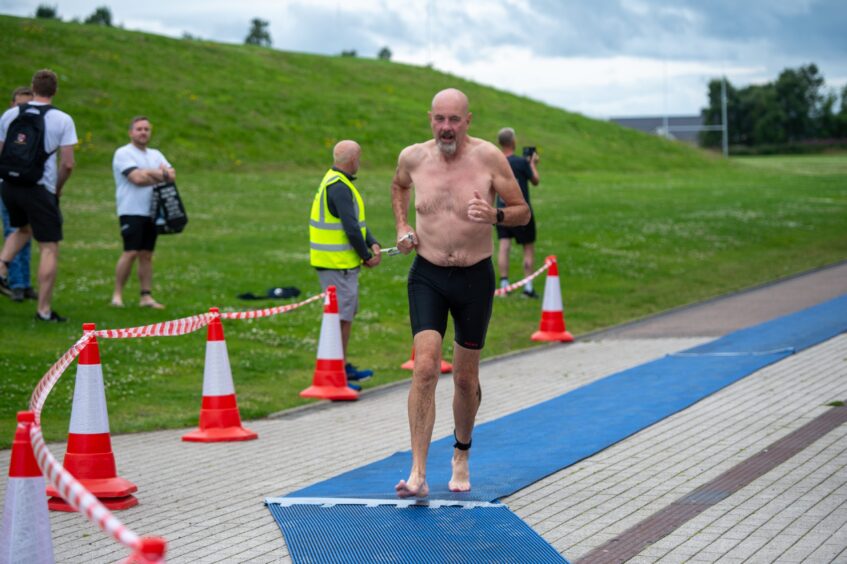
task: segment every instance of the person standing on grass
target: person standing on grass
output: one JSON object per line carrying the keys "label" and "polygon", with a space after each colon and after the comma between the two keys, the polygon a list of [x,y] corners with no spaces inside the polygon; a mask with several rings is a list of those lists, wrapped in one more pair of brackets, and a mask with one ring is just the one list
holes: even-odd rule
{"label": "person standing on grass", "polygon": [[153,257],[157,236],[152,207],[153,190],[155,185],[171,182],[175,179],[175,170],[160,151],[148,147],[152,131],[151,123],[146,116],[136,116],[131,121],[129,129],[130,143],[117,149],[114,155],[112,168],[116,186],[117,212],[123,244],[123,251],[116,265],[115,287],[111,302],[114,307],[124,307],[123,290],[132,270],[133,264],[138,259],[138,274],[140,285],[140,297],[139,306],[160,309],[165,307],[152,297]]}
{"label": "person standing on grass", "polygon": [[[429,491],[426,476],[427,456],[435,419],[435,391],[440,371],[441,350],[449,312],[453,317],[455,337],[453,363],[454,384],[453,411],[455,440],[449,489],[458,492],[470,491],[469,453],[476,414],[480,404],[479,362],[491,314],[495,282],[492,261],[492,225],[522,225],[529,221],[530,212],[505,157],[492,143],[466,135],[471,121],[467,97],[459,90],[447,88],[433,97],[429,120],[434,139],[407,147],[400,153],[391,191],[399,250],[406,255],[414,249],[417,253],[408,275],[408,299],[415,354],[414,370],[408,400],[408,413],[412,451],[412,466],[408,479],[400,481],[394,488],[399,497],[426,497]],[[416,227],[408,224],[408,210],[413,189],[415,194]],[[505,207],[497,209],[493,205],[495,193],[503,199]]]}
{"label": "person standing on grass", "polygon": [[[539,176],[537,166],[539,159],[538,153],[534,151],[530,156],[519,156],[515,154],[516,144],[515,130],[511,128],[502,128],[498,134],[498,142],[504,155],[507,159],[525,200],[530,207],[531,216],[529,223],[524,226],[496,226],[499,244],[498,261],[501,288],[509,285],[509,271],[511,239],[515,239],[517,243],[523,246],[523,268],[525,276],[529,277],[532,273],[534,268],[534,245],[536,238],[536,230],[535,219],[530,202],[528,183],[530,182],[536,187],[539,183]],[[534,290],[531,279],[524,286],[523,295],[532,298],[538,298],[538,294]],[[505,205],[498,195],[497,202],[498,209]]]}
{"label": "person standing on grass", "polygon": [[[58,266],[59,243],[63,238],[63,219],[59,204],[63,189],[75,166],[74,147],[78,142],[73,118],[50,104],[58,89],[58,79],[53,71],[46,69],[35,72],[32,81],[33,100],[26,104],[7,110],[0,118],[0,162],[5,175],[2,190],[2,199],[9,213],[10,225],[17,229],[6,239],[0,254],[0,288],[10,292],[8,277],[11,261],[32,237],[39,243],[40,255],[38,275],[38,299],[35,317],[36,321],[63,322],[67,320],[52,309],[52,298]],[[26,147],[28,138],[42,139],[38,158],[29,162],[25,176],[40,175],[39,180],[12,180],[14,171],[7,168],[6,154],[15,153],[19,159],[25,159],[24,153],[17,150]],[[11,129],[17,131],[16,139],[7,139],[7,132]],[[7,149],[7,144],[16,146]]]}
{"label": "person standing on grass", "polygon": [[360,370],[346,360],[353,320],[358,310],[358,279],[362,263],[369,268],[376,267],[381,262],[381,247],[366,225],[364,201],[354,183],[360,164],[361,148],[355,141],[345,140],[336,144],[333,150],[333,165],[324,175],[312,203],[309,226],[310,240],[310,263],[317,271],[321,286],[324,291],[331,285],[336,286],[346,376],[350,387],[356,390],[361,389],[357,384],[350,383],[369,379],[374,371],[367,369]]}
{"label": "person standing on grass", "polygon": [[[30,269],[31,255],[31,240],[26,243],[10,262],[8,276],[8,290],[0,285],[0,292],[8,295],[13,301],[21,302],[26,299],[37,300],[37,294],[31,286],[31,273]],[[18,87],[12,93],[10,107],[16,107],[29,102],[34,98],[30,87]],[[15,229],[11,226],[8,212],[0,197],[0,216],[2,216],[4,239],[9,237]]]}

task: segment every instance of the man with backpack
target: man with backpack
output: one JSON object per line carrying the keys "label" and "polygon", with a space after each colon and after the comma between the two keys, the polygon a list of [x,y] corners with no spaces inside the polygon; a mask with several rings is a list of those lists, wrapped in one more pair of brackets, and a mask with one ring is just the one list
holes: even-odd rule
{"label": "man with backpack", "polygon": [[[37,294],[31,286],[30,262],[31,258],[31,243],[27,242],[12,260],[9,266],[8,283],[8,293],[5,288],[0,287],[0,292],[8,295],[13,301],[21,302],[26,299],[37,300]],[[31,88],[22,86],[15,89],[12,93],[10,107],[15,107],[31,101],[33,97]],[[8,213],[0,197],[0,215],[2,215],[4,239],[9,237],[14,230],[11,226]]]}
{"label": "man with backpack", "polygon": [[63,239],[62,226],[63,220],[59,204],[62,190],[74,167],[74,147],[78,141],[73,120],[69,115],[51,106],[59,81],[53,71],[45,69],[35,72],[32,81],[33,101],[8,110],[0,118],[0,176],[3,180],[2,199],[9,213],[11,227],[18,228],[6,240],[0,253],[0,287],[8,289],[9,262],[32,237],[37,241],[40,249],[38,305],[35,320],[51,322],[62,322],[67,320],[52,309],[52,296],[58,265],[59,242]]}

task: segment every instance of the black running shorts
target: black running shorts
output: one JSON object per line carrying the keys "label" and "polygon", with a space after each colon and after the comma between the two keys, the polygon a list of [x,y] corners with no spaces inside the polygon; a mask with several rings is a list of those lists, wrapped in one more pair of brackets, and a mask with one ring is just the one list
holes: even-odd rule
{"label": "black running shorts", "polygon": [[21,186],[3,182],[2,187],[2,198],[9,214],[11,227],[19,228],[30,224],[33,237],[36,241],[45,243],[62,241],[63,237],[62,225],[63,217],[60,210],[58,197],[41,185],[29,186]]}
{"label": "black running shorts", "polygon": [[528,224],[524,226],[511,226],[511,227],[496,225],[497,239],[514,239],[519,245],[524,245],[536,242],[536,227],[533,213]]}
{"label": "black running shorts", "polygon": [[423,330],[434,330],[439,332],[443,338],[446,330],[448,311],[453,317],[456,343],[468,349],[483,349],[492,309],[495,281],[493,265],[489,257],[469,267],[444,267],[433,264],[417,255],[409,271],[408,290],[410,317],[413,336]]}
{"label": "black running shorts", "polygon": [[153,219],[148,216],[126,215],[120,215],[119,222],[121,233],[123,239],[124,251],[154,251],[157,237],[157,230]]}

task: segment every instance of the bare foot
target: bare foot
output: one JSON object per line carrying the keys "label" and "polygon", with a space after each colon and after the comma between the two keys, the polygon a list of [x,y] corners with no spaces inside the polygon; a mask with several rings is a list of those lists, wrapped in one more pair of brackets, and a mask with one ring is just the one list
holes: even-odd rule
{"label": "bare foot", "polygon": [[471,490],[469,471],[469,453],[466,451],[455,451],[452,460],[452,477],[448,484],[448,489],[452,492],[467,492]]}
{"label": "bare foot", "polygon": [[139,306],[149,308],[160,310],[165,309],[165,306],[159,303],[150,297],[149,299],[143,300],[139,302]]}
{"label": "bare foot", "polygon": [[111,302],[111,306],[113,307],[122,308],[125,306],[121,297],[115,297],[113,296]]}
{"label": "bare foot", "polygon": [[415,497],[423,498],[427,496],[429,492],[428,483],[424,480],[413,479],[410,475],[409,481],[401,480],[395,487],[397,496],[402,498]]}

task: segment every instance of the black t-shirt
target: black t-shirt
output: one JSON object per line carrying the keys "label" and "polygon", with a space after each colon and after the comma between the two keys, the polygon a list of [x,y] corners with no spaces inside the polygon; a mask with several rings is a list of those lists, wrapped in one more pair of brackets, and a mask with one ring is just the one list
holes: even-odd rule
{"label": "black t-shirt", "polygon": [[[512,154],[507,159],[520,188],[524,198],[528,205],[530,202],[528,183],[533,174],[529,161],[524,157]],[[505,203],[497,196],[497,207],[505,207]]]}

